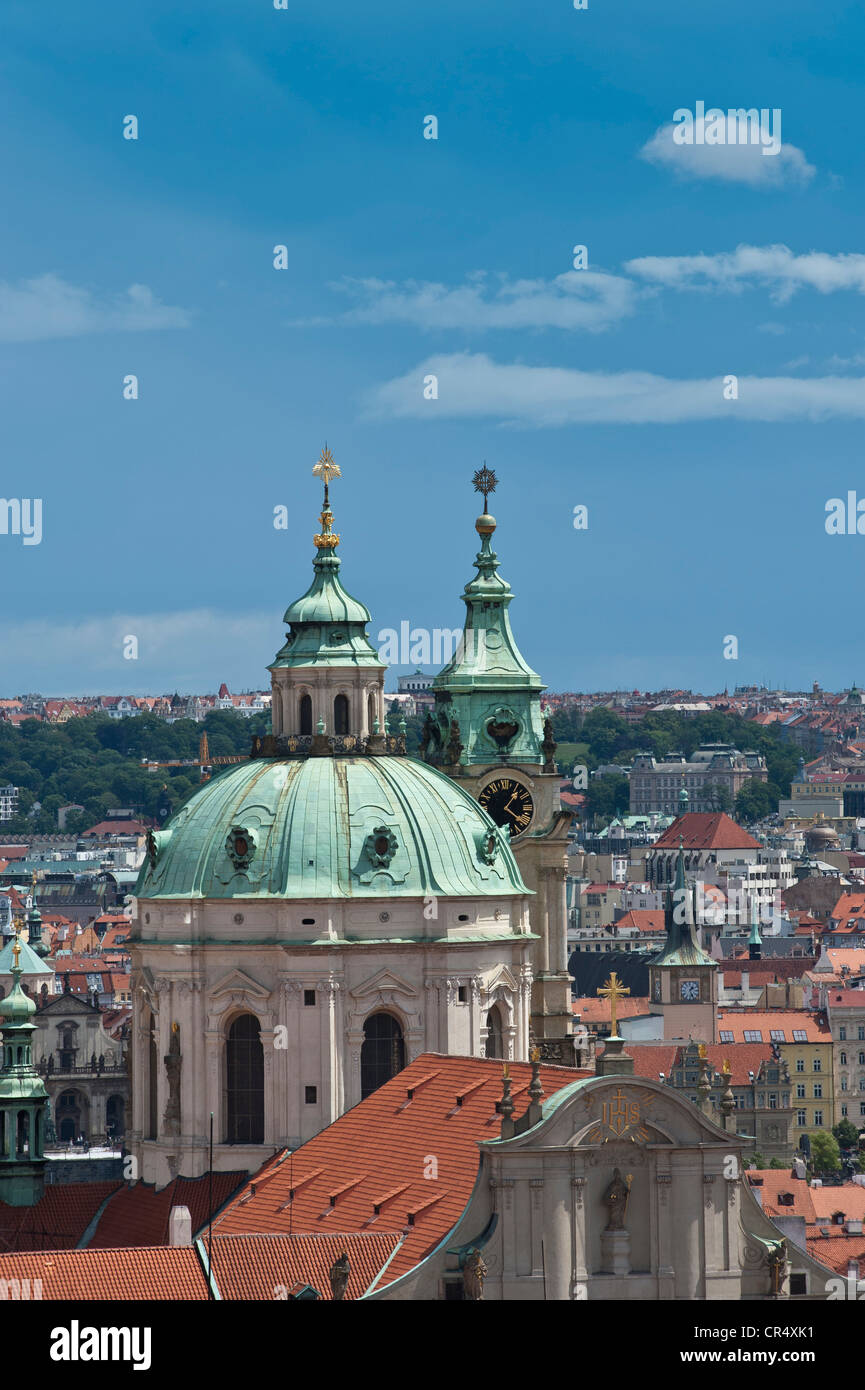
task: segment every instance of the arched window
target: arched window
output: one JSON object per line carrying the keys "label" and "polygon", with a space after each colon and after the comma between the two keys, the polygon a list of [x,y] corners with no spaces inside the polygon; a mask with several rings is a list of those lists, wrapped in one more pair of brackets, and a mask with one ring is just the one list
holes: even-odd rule
{"label": "arched window", "polygon": [[117,1138],[125,1133],[125,1104],[122,1096],[114,1094],[108,1097],[106,1109],[106,1124],[110,1137]]}
{"label": "arched window", "polygon": [[72,1089],[63,1092],[58,1096],[56,1104],[56,1127],[58,1136],[61,1142],[66,1143],[74,1142],[79,1136],[81,1109],[79,1103],[78,1093]]}
{"label": "arched window", "polygon": [[25,1110],[18,1111],[17,1122],[17,1140],[16,1149],[18,1156],[28,1155],[30,1147],[30,1118],[29,1113]]}
{"label": "arched window", "polygon": [[155,1019],[151,1010],[147,1015],[147,1032],[149,1040],[148,1059],[148,1106],[147,1137],[152,1140],[156,1140],[158,1133],[158,1052],[155,1034]]}
{"label": "arched window", "polygon": [[376,717],[376,700],[374,692],[370,692],[368,696],[368,732],[372,734]]}
{"label": "arched window", "polygon": [[259,1020],[251,1014],[242,1014],[231,1024],[226,1042],[226,1142],[230,1144],[258,1144],[264,1141],[264,1060]]}
{"label": "arched window", "polygon": [[311,735],[313,731],[312,722],[312,702],[310,694],[304,694],[300,700],[300,735],[306,734]]}
{"label": "arched window", "polygon": [[343,694],[339,694],[335,697],[334,704],[334,735],[347,735],[349,732],[349,703],[347,697]]}
{"label": "arched window", "polygon": [[361,1086],[362,1098],[366,1098],[405,1067],[405,1047],[401,1028],[397,1019],[389,1013],[380,1012],[369,1016],[364,1025],[364,1039],[361,1050]]}
{"label": "arched window", "polygon": [[485,1043],[485,1057],[503,1059],[503,1035],[501,1013],[498,1006],[494,1006],[488,1013],[486,1019],[487,1036]]}

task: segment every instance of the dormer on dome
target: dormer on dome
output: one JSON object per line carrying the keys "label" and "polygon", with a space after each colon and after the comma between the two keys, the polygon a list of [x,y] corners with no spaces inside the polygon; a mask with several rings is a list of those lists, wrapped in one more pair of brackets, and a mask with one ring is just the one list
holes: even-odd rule
{"label": "dormer on dome", "polygon": [[329,482],[342,474],[326,445],[312,472],[324,481],[324,500],[320,519],[321,531],[315,535],[314,579],[306,593],[287,607],[283,619],[288,629],[286,640],[270,666],[272,694],[272,734],[277,737],[312,737],[321,721],[323,734],[362,740],[384,726],[384,673],[386,668],[368,637],[369,610],[344,590],[339,577],[341,562],[336,553],[341,538],[333,530],[333,516],[329,502]]}

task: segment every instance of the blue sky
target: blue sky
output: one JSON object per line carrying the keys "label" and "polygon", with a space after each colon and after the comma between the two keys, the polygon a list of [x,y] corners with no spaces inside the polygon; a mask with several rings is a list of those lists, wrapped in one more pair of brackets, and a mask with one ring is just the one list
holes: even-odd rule
{"label": "blue sky", "polygon": [[[484,460],[499,473],[497,552],[517,596],[510,612],[522,650],[552,690],[686,685],[707,691],[754,681],[834,687],[865,681],[859,613],[865,536],[825,534],[826,501],[864,490],[865,260],[860,122],[865,15],[859,5],[731,1],[723,7],[557,0],[532,9],[513,0],[437,0],[436,5],[322,3],[274,11],[273,0],[67,5],[7,0],[0,23],[0,174],[5,192],[0,275],[0,378],[5,496],[43,499],[42,543],[0,534],[0,579],[5,597],[3,694],[255,687],[282,639],[281,612],[308,584],[319,499],[311,469],[326,438],[344,474],[332,491],[346,586],[372,609],[372,629],[456,627],[476,545],[471,474]],[[708,107],[781,109],[782,149],[677,146],[670,135],[674,111]],[[122,637],[139,635],[139,660],[123,660]],[[722,378],[739,376],[739,400],[723,401]],[[139,400],[122,399],[125,374],[139,376]],[[289,530],[273,529],[274,506],[290,507]],[[139,140],[121,138],[125,115],[138,116]],[[423,400],[422,380],[438,375],[439,399]],[[588,269],[572,270],[574,245],[588,247]],[[723,639],[738,636],[739,660],[723,660]],[[588,506],[588,529],[573,529],[575,505]],[[277,244],[288,247],[288,269],[272,268]],[[438,117],[438,140],[422,138],[428,114]]]}

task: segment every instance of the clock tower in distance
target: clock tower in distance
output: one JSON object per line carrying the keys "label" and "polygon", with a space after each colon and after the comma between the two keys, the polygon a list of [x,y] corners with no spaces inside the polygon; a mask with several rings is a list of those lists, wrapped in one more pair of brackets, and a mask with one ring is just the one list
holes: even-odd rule
{"label": "clock tower in distance", "polygon": [[717,962],[702,949],[698,943],[694,900],[685,886],[683,851],[680,838],[674,885],[667,888],[665,907],[666,940],[660,953],[649,965],[650,1012],[663,1018],[663,1038],[670,1040],[697,1040],[708,1044],[716,1042],[717,992]]}
{"label": "clock tower in distance", "polygon": [[497,523],[487,509],[487,496],[496,486],[495,474],[485,467],[475,472],[474,485],[484,496],[484,512],[474,523],[482,544],[475,558],[476,576],[466,584],[462,597],[466,607],[465,629],[453,658],[432,681],[436,705],[423,726],[422,757],[465,786],[509,838],[525,883],[535,895],[530,912],[532,932],[536,935],[532,956],[531,1001],[531,1029],[543,1060],[565,1065],[579,1065],[574,1045],[571,1000],[571,982],[567,967],[566,856],[571,813],[561,808],[551,726],[542,716],[540,698],[544,685],[519,652],[511,629],[508,611],[514,593],[499,573],[499,561],[490,544]]}

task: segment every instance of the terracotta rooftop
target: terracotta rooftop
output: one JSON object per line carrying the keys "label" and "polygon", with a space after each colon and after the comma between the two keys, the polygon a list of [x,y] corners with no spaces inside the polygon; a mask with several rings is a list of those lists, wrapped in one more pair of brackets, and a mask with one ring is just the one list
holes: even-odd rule
{"label": "terracotta rooftop", "polygon": [[[143,1247],[166,1245],[168,1237],[168,1224],[171,1208],[176,1205],[189,1207],[194,1235],[208,1222],[209,1180],[206,1175],[196,1179],[178,1178],[157,1193],[155,1186],[141,1182],[121,1187],[107,1204],[87,1248],[93,1250],[128,1246]],[[245,1171],[213,1173],[213,1191],[214,1213],[218,1212],[247,1179],[248,1175]]]}
{"label": "terracotta rooftop", "polygon": [[677,818],[661,835],[655,843],[655,849],[678,849],[680,834],[683,838],[683,850],[736,849],[742,848],[761,849],[760,843],[727,815],[723,813],[705,813],[689,812]]}
{"label": "terracotta rooftop", "polygon": [[185,1248],[49,1251],[38,1254],[0,1255],[0,1280],[30,1279],[30,1297],[34,1297],[32,1280],[41,1280],[41,1297],[45,1300],[192,1300],[207,1299],[208,1293],[204,1273],[194,1247]]}
{"label": "terracotta rooftop", "polygon": [[[720,1073],[725,1062],[729,1061],[731,1068],[731,1084],[736,1087],[750,1084],[749,1071],[756,1077],[762,1064],[773,1060],[769,1044],[734,1044],[708,1044],[707,1056],[714,1079],[714,1073]],[[625,1052],[634,1059],[635,1074],[656,1080],[661,1071],[668,1080],[671,1072],[682,1065],[685,1047],[681,1044],[665,1043],[656,1045],[625,1042]]]}
{"label": "terracotta rooftop", "polygon": [[212,1268],[216,1285],[222,1299],[271,1301],[280,1296],[280,1289],[288,1289],[299,1283],[309,1284],[326,1300],[332,1299],[329,1271],[341,1254],[348,1255],[350,1270],[345,1300],[356,1300],[379,1278],[401,1244],[402,1236],[394,1231],[363,1232],[280,1235],[235,1235],[214,1237],[212,1248]]}
{"label": "terracotta rooftop", "polygon": [[[572,1012],[579,1014],[583,1023],[611,1023],[611,1008],[609,999],[592,996],[572,997]],[[642,1016],[649,1013],[649,998],[640,996],[626,996],[617,1000],[617,1019]]]}
{"label": "terracotta rooftop", "polygon": [[15,1252],[72,1249],[76,1247],[102,1205],[122,1185],[116,1181],[46,1185],[42,1198],[33,1207],[12,1207],[0,1201],[0,1252]]}
{"label": "terracotta rooftop", "polygon": [[665,915],[663,909],[632,909],[614,923],[616,929],[634,929],[644,933],[661,934],[665,933]]}
{"label": "terracotta rooftop", "polygon": [[[266,1164],[214,1223],[214,1234],[326,1233],[332,1229],[341,1231],[405,1233],[406,1237],[388,1268],[385,1283],[405,1273],[434,1249],[459,1219],[472,1192],[479,1166],[478,1142],[499,1137],[500,1121],[495,1108],[502,1094],[502,1061],[426,1053],[292,1154],[283,1154]],[[546,1096],[593,1073],[554,1066],[541,1066],[540,1075]],[[517,1117],[527,1107],[531,1066],[525,1062],[509,1064]],[[434,1159],[436,1176],[430,1174]]]}
{"label": "terracotta rooftop", "polygon": [[[831,1033],[825,1021],[813,1013],[804,1011],[776,1009],[758,1011],[752,1008],[744,1008],[739,1010],[721,1009],[717,1010],[717,1027],[719,1038],[722,1031],[733,1032],[733,1042],[757,1041],[786,1043],[807,1042],[831,1043]],[[746,1029],[749,1033],[761,1032],[761,1039],[745,1038]],[[794,1032],[806,1034],[804,1038],[794,1038]],[[773,1040],[772,1033],[777,1034]]]}

